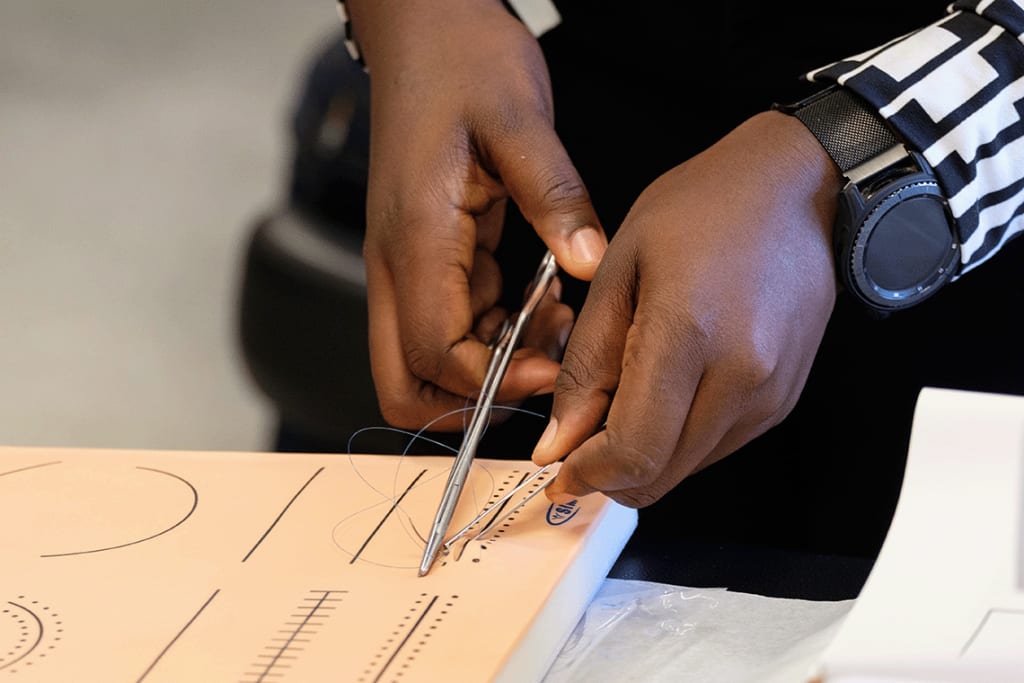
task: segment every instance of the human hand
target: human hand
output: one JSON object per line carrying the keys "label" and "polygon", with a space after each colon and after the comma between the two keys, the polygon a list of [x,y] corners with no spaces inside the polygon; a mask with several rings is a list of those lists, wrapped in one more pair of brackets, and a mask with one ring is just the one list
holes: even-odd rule
{"label": "human hand", "polygon": [[838,170],[812,135],[795,119],[776,111],[754,116],[710,148],[660,177],[641,194],[608,247],[570,338],[556,383],[552,419],[532,455],[539,466],[567,456],[546,495],[559,503],[597,490],[630,507],[642,507],[657,501],[691,473],[722,458],[781,421],[789,413],[802,390],[834,305],[836,288],[830,233],[842,180]]}
{"label": "human hand", "polygon": [[[364,254],[368,278],[370,347],[373,375],[383,416],[394,426],[418,428],[445,412],[462,409],[481,387],[489,356],[486,342],[507,315],[498,305],[503,277],[493,255],[501,237],[506,200],[511,197],[569,276],[591,280],[607,243],[583,183],[554,131],[550,83],[540,47],[524,26],[495,0],[401,0],[349,0],[348,8],[371,78],[371,155]],[[506,374],[496,401],[509,404],[552,389],[562,351],[573,322],[573,310],[557,301],[558,282],[535,313]],[[430,425],[436,429],[459,429],[465,422],[460,415]],[[522,264],[531,273],[537,263]]]}

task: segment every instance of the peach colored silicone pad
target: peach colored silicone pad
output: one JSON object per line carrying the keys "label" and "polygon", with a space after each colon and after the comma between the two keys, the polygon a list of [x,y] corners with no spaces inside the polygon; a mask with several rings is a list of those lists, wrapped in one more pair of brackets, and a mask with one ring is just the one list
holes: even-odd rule
{"label": "peach colored silicone pad", "polygon": [[[637,514],[597,494],[558,508],[541,494],[483,539],[462,541],[423,578],[416,572],[452,459],[448,457],[24,448],[0,448],[0,680],[123,683],[199,681],[229,683],[347,681],[359,682],[540,680],[634,528]],[[453,532],[537,468],[525,460],[476,460],[452,522]]]}

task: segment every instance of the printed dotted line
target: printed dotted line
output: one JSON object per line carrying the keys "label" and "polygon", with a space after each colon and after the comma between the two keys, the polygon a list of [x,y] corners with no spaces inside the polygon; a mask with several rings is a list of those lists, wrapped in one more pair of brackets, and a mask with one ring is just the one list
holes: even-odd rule
{"label": "printed dotted line", "polygon": [[[481,545],[481,550],[486,550],[489,545],[497,541],[507,530],[519,515],[523,512],[524,508],[521,507],[506,518],[498,528],[489,532],[488,536]],[[525,492],[519,492],[524,497],[530,495],[536,491],[547,477],[544,474],[535,479]],[[476,557],[471,561],[476,562],[480,562],[480,558]],[[510,503],[515,503],[515,501],[510,501]]]}
{"label": "printed dotted line", "polygon": [[[379,682],[387,667],[395,663],[399,667],[391,676],[390,683],[399,683],[412,666],[417,657],[428,644],[436,631],[458,599],[459,595],[449,595],[446,601],[435,607],[437,613],[430,613],[431,605],[437,601],[426,593],[421,593],[414,605],[394,629],[359,677],[358,683]],[[408,653],[400,659],[395,659],[396,649],[409,648]],[[377,678],[372,678],[374,671],[378,671]],[[389,659],[388,652],[394,652]],[[414,630],[420,631],[414,634]]]}
{"label": "printed dotted line", "polygon": [[[34,660],[29,658],[32,650],[40,643],[42,632],[32,633],[40,628],[41,618],[34,610],[42,612],[42,617],[53,620],[55,635],[49,638],[55,643],[61,640],[63,631],[63,623],[56,612],[51,612],[48,605],[39,606],[39,600],[32,600],[28,602],[29,607],[12,602],[6,603],[11,606],[0,609],[0,619],[5,616],[15,623],[16,635],[16,642],[0,648],[0,670],[12,674],[17,673],[21,667],[33,666]],[[30,657],[46,658],[48,650],[56,649],[56,644],[48,644],[45,650],[35,653]],[[15,599],[25,601],[26,596],[20,595]],[[40,620],[38,623],[30,617]]]}

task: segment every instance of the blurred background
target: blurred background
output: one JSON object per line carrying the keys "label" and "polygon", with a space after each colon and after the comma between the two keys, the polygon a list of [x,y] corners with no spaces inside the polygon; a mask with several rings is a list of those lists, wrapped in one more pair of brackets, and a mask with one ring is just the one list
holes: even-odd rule
{"label": "blurred background", "polygon": [[338,26],[333,0],[177,0],[168,3],[151,0],[15,0],[0,9],[0,444],[104,447],[263,450],[269,448],[275,419],[243,368],[236,332],[236,297],[245,239],[254,216],[282,198],[288,154],[288,113],[309,57]]}

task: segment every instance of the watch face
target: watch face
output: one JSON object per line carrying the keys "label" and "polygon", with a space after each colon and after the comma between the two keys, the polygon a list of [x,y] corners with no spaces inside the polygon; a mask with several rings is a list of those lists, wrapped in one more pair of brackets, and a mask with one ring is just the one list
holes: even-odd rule
{"label": "watch face", "polygon": [[875,287],[885,292],[895,293],[915,289],[920,285],[926,285],[948,260],[953,241],[941,202],[925,195],[900,202],[890,209],[868,237],[863,256],[866,271]]}
{"label": "watch face", "polygon": [[863,202],[855,202],[844,195],[847,223],[837,226],[845,243],[841,256],[840,268],[846,286],[868,305],[881,310],[891,310],[909,307],[930,296],[954,275],[959,265],[959,246],[952,217],[935,181],[931,177],[920,175],[913,178],[904,178],[882,187]]}

